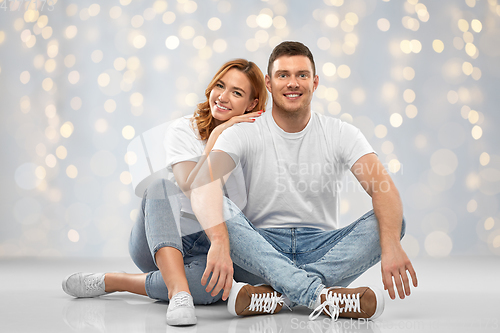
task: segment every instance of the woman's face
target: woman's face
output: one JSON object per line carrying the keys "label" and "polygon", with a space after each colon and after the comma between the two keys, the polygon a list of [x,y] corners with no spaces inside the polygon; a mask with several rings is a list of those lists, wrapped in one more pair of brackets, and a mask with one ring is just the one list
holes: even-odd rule
{"label": "woman's face", "polygon": [[233,117],[244,114],[245,112],[253,109],[257,103],[259,99],[252,99],[252,93],[251,84],[246,75],[236,68],[231,68],[216,84],[210,94],[209,103],[212,115],[217,121],[218,119],[217,125],[228,120]]}

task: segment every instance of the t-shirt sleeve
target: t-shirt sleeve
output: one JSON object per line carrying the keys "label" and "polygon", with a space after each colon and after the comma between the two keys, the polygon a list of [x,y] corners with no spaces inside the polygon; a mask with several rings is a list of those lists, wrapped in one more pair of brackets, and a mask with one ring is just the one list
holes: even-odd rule
{"label": "t-shirt sleeve", "polygon": [[228,153],[236,164],[241,163],[245,156],[245,147],[244,140],[245,136],[239,124],[236,124],[223,131],[218,138],[212,150],[220,150]]}
{"label": "t-shirt sleeve", "polygon": [[188,126],[190,124],[179,121],[177,121],[167,128],[164,140],[164,145],[166,153],[166,163],[168,171],[172,171],[172,166],[177,163],[185,161],[190,161],[197,162],[203,152],[200,151],[199,139],[195,137],[193,130]]}
{"label": "t-shirt sleeve", "polygon": [[360,130],[354,126],[348,123],[342,122],[340,128],[340,143],[339,147],[340,151],[340,158],[343,162],[345,166],[349,169],[355,164],[358,159],[367,154],[375,152],[372,147],[368,142],[366,138]]}

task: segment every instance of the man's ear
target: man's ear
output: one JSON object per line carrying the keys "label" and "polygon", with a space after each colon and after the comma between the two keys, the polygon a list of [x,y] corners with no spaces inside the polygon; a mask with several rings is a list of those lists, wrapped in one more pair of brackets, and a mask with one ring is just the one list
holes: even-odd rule
{"label": "man's ear", "polygon": [[267,90],[271,93],[272,93],[271,84],[271,79],[269,75],[267,73],[265,77],[265,82]]}
{"label": "man's ear", "polygon": [[313,80],[313,90],[314,92],[317,88],[319,84],[319,76],[317,75],[316,74]]}

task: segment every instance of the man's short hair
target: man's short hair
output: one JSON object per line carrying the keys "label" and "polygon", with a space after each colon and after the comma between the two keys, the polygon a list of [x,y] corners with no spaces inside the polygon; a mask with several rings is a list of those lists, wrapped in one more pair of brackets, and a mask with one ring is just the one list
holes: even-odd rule
{"label": "man's short hair", "polygon": [[293,41],[285,41],[276,46],[273,50],[269,58],[268,67],[267,69],[268,75],[271,75],[273,64],[275,60],[282,56],[294,56],[298,55],[305,56],[310,60],[312,66],[313,72],[313,76],[317,75],[316,74],[315,67],[315,63],[311,52],[308,47],[303,44],[299,42]]}

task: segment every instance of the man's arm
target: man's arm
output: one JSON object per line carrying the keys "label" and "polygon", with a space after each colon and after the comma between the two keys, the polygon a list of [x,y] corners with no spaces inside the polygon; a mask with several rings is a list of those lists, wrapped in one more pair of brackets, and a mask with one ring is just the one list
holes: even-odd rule
{"label": "man's arm", "polygon": [[411,276],[414,287],[417,287],[417,278],[411,262],[401,246],[400,239],[403,216],[403,212],[402,203],[397,189],[388,173],[376,155],[372,153],[363,156],[352,166],[351,170],[362,186],[371,197],[375,215],[379,221],[380,235],[380,241],[382,253],[381,264],[384,289],[388,290],[391,299],[395,299],[393,279],[400,298],[404,299],[405,295],[410,295],[410,287],[407,270]]}
{"label": "man's arm", "polygon": [[230,255],[229,238],[223,215],[223,196],[222,185],[229,176],[235,165],[234,161],[227,153],[220,151],[212,151],[204,162],[191,185],[191,204],[194,212],[198,220],[204,229],[211,242],[210,248],[207,257],[207,265],[201,280],[202,285],[206,285],[209,275],[212,274],[210,281],[206,288],[207,293],[212,290],[211,296],[215,296],[224,288],[223,300],[227,299],[232,285],[233,277],[233,265]]}

